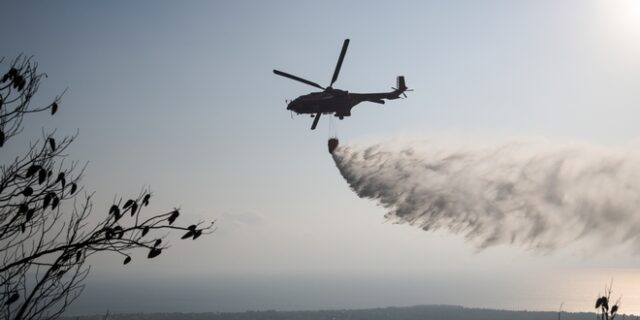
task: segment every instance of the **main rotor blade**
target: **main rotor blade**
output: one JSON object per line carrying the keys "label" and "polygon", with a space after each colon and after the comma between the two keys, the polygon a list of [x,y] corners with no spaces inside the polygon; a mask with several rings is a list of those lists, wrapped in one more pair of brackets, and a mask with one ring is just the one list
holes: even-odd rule
{"label": "main rotor blade", "polygon": [[324,88],[318,84],[313,82],[296,76],[283,72],[277,70],[273,70],[273,72],[277,75],[278,75],[294,80],[313,86],[318,88],[324,90]]}
{"label": "main rotor blade", "polygon": [[334,72],[330,86],[332,86],[337,79],[347,50],[350,39],[345,39],[342,48],[336,67],[334,71]]}

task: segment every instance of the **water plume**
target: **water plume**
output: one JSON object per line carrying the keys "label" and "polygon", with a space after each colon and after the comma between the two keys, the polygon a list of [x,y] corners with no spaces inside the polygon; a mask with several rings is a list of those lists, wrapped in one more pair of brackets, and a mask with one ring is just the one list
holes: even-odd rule
{"label": "water plume", "polygon": [[521,245],[536,249],[553,249],[577,239],[590,238],[602,244],[616,244],[628,242],[640,250],[640,153],[619,149],[607,149],[584,145],[563,145],[537,141],[517,141],[483,144],[453,144],[440,141],[411,141],[399,139],[382,142],[344,145],[338,146],[332,154],[339,171],[359,197],[374,200],[388,210],[386,217],[396,222],[414,225],[426,230],[444,229],[463,236],[480,248],[506,243]]}

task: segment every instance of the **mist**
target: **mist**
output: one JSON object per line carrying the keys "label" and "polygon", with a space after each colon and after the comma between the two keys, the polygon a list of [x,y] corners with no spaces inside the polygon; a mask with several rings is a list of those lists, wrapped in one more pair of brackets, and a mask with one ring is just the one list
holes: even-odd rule
{"label": "mist", "polygon": [[332,155],[341,174],[359,197],[374,200],[388,211],[386,218],[397,223],[414,225],[426,231],[443,230],[460,235],[480,249],[500,244],[515,244],[532,250],[549,251],[582,238],[592,248],[623,244],[631,245],[636,255],[640,250],[640,219],[637,213],[640,202],[640,153],[627,150],[579,144],[560,144],[534,140],[476,143],[453,143],[449,141],[397,139],[386,141],[340,145]]}

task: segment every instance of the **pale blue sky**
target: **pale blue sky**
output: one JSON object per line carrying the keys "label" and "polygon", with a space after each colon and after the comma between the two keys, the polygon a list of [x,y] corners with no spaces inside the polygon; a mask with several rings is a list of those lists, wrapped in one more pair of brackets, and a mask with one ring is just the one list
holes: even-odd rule
{"label": "pale blue sky", "polygon": [[[546,256],[503,246],[480,252],[457,237],[384,222],[384,210],[352,194],[326,152],[326,138],[335,133],[344,141],[407,136],[503,139],[515,136],[540,136],[559,141],[579,141],[602,145],[622,145],[637,141],[640,98],[640,3],[636,0],[604,1],[503,1],[219,1],[5,2],[0,13],[0,29],[4,31],[0,56],[33,55],[48,76],[39,94],[44,100],[69,87],[58,116],[32,119],[33,132],[39,133],[42,126],[80,135],[71,152],[74,159],[90,162],[85,182],[88,189],[97,191],[96,214],[107,208],[114,194],[135,194],[146,184],[154,190],[156,210],[180,205],[189,218],[219,219],[219,232],[189,247],[180,243],[153,263],[139,259],[125,269],[117,257],[98,258],[82,300],[71,310],[81,313],[111,311],[225,311],[253,309],[304,309],[441,303],[488,307],[554,309],[565,300],[565,309],[585,310],[606,281],[622,273],[631,284],[634,272],[614,272],[607,268],[636,268],[640,260],[620,253],[594,256],[566,249]],[[314,89],[272,74],[274,67],[323,84],[328,84],[344,38],[352,39],[336,88],[359,92],[389,90],[398,75],[405,75],[408,86],[415,89],[406,100],[393,101],[385,105],[362,104],[343,122],[323,117],[316,132],[308,130],[312,120],[304,115],[291,119],[284,102]],[[113,293],[133,287],[156,296],[136,295],[140,304],[119,304]],[[593,275],[555,281],[542,291],[539,280],[552,274]],[[640,299],[625,291],[630,311],[640,311]],[[575,294],[564,289],[579,286]]]}

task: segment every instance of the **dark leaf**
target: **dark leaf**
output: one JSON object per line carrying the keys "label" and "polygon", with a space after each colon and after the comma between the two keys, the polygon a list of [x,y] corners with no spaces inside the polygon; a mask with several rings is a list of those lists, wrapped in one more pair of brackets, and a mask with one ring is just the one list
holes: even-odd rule
{"label": "dark leaf", "polygon": [[53,102],[51,106],[51,115],[53,115],[57,112],[58,108],[58,104],[55,102]]}
{"label": "dark leaf", "polygon": [[131,206],[131,216],[134,216],[138,208],[138,204],[134,202]]}
{"label": "dark leaf", "polygon": [[125,265],[131,262],[131,260],[132,260],[130,256],[127,256],[125,259],[123,264]]}
{"label": "dark leaf", "polygon": [[611,314],[612,315],[616,313],[618,309],[618,306],[617,305],[613,305],[610,312]]}
{"label": "dark leaf", "polygon": [[113,232],[111,228],[105,228],[105,238],[108,240],[112,238],[114,234],[113,233]]}
{"label": "dark leaf", "polygon": [[149,200],[151,196],[150,194],[146,194],[143,199],[142,202],[142,203],[144,206],[148,206],[149,202]]}
{"label": "dark leaf", "polygon": [[195,232],[194,230],[194,235],[193,240],[195,240],[201,236],[202,234],[202,230],[196,230]]}
{"label": "dark leaf", "polygon": [[56,180],[56,183],[61,182],[62,182],[63,187],[64,187],[65,181],[65,174],[64,172],[60,172]]}
{"label": "dark leaf", "polygon": [[25,203],[24,203],[20,205],[19,208],[18,212],[21,213],[26,213],[29,209],[28,205]]}
{"label": "dark leaf", "polygon": [[80,260],[82,256],[82,251],[78,251],[76,254],[76,262],[80,261]]}
{"label": "dark leaf", "polygon": [[161,254],[162,249],[156,248],[152,248],[149,253],[148,256],[149,259],[153,258]]}
{"label": "dark leaf", "polygon": [[597,299],[595,306],[596,309],[600,307],[602,304],[602,297],[601,297]]}
{"label": "dark leaf", "polygon": [[57,205],[58,206],[60,199],[56,196],[54,195],[52,199],[52,203],[51,205],[52,209],[56,209]]}
{"label": "dark leaf", "polygon": [[181,239],[186,239],[194,236],[194,231],[192,230],[190,230],[182,236]]}
{"label": "dark leaf", "polygon": [[154,244],[154,247],[156,247],[160,245],[162,241],[161,239],[157,239]]}
{"label": "dark leaf", "polygon": [[15,302],[19,299],[20,295],[16,292],[14,292],[8,299],[6,303],[8,305],[9,305]]}
{"label": "dark leaf", "polygon": [[26,230],[26,227],[24,223],[22,224],[21,225],[21,231],[23,234]]}
{"label": "dark leaf", "polygon": [[50,146],[53,152],[54,150],[55,152],[56,146],[56,142],[54,138],[50,137],[48,140]]}
{"label": "dark leaf", "polygon": [[195,231],[197,226],[194,224],[192,226],[191,224],[188,228],[189,230],[194,231]]}
{"label": "dark leaf", "polygon": [[29,178],[32,176],[41,169],[41,167],[37,165],[33,165],[27,170],[26,177]]}
{"label": "dark leaf", "polygon": [[44,198],[43,203],[43,209],[46,209],[50,203],[54,195],[52,193],[48,193]]}
{"label": "dark leaf", "polygon": [[72,183],[71,186],[70,194],[74,194],[77,190],[77,185],[74,183]]}
{"label": "dark leaf", "polygon": [[168,219],[169,224],[171,224],[178,218],[179,214],[178,210],[176,208],[171,214]]}
{"label": "dark leaf", "polygon": [[126,201],[123,207],[125,209],[129,207],[135,203],[135,201],[131,199],[130,199]]}
{"label": "dark leaf", "polygon": [[123,235],[123,228],[121,226],[117,226],[112,229],[114,234],[114,235],[118,237],[118,239],[121,239]]}
{"label": "dark leaf", "polygon": [[5,140],[5,135],[3,131],[0,131],[0,146],[1,148],[4,144]]}
{"label": "dark leaf", "polygon": [[29,209],[26,214],[26,219],[25,217],[26,221],[32,220],[31,219],[33,216],[35,212],[35,209],[31,208],[33,209]]}
{"label": "dark leaf", "polygon": [[47,171],[44,169],[40,169],[39,171],[39,175],[38,180],[39,184],[40,184],[44,183],[47,177]]}
{"label": "dark leaf", "polygon": [[140,236],[144,237],[150,230],[150,227],[146,226],[145,226],[142,231],[142,235]]}
{"label": "dark leaf", "polygon": [[113,204],[115,205],[112,205],[109,211],[109,214],[114,214],[115,216],[119,216],[120,212],[120,211],[117,205]]}
{"label": "dark leaf", "polygon": [[33,188],[29,187],[27,187],[23,190],[22,194],[27,197],[32,195],[34,191]]}

